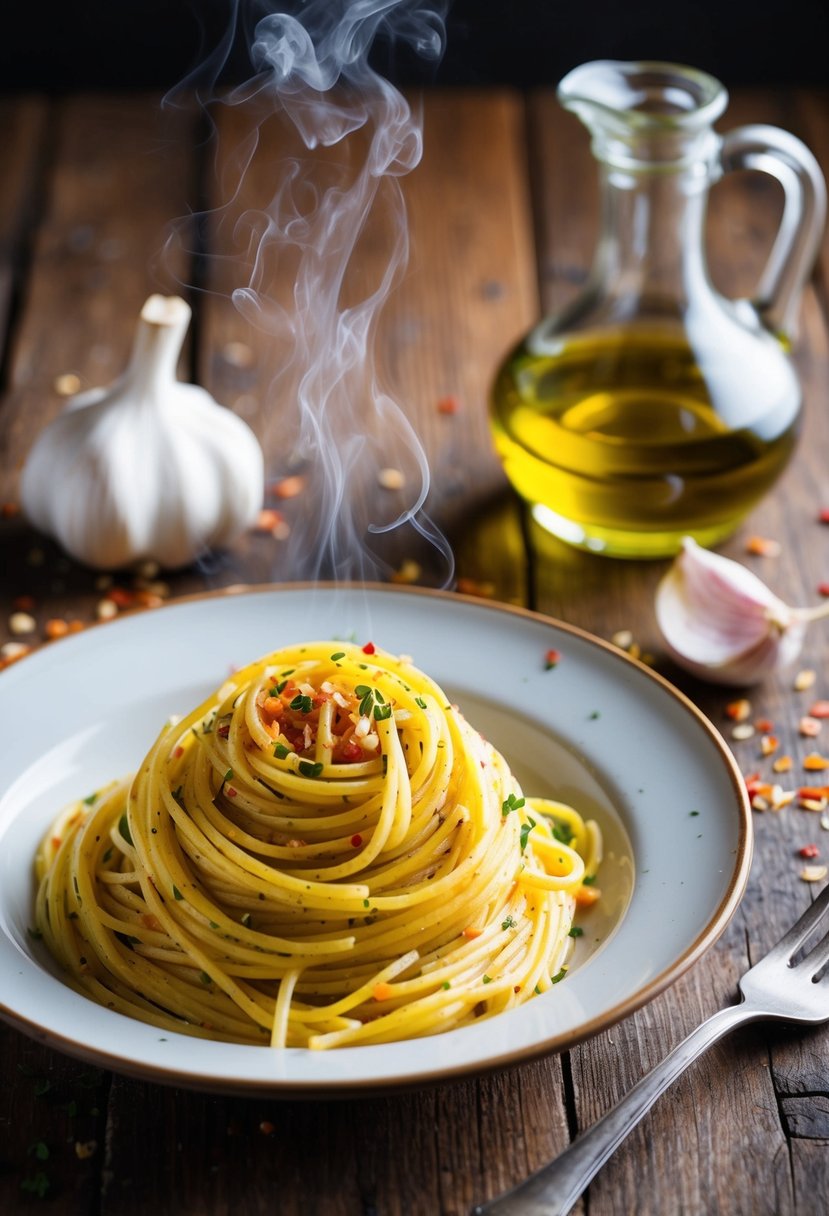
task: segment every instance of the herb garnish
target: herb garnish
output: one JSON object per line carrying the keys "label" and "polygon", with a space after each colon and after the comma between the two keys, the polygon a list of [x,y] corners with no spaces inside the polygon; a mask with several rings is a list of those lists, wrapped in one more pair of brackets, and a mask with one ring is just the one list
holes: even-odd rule
{"label": "herb garnish", "polygon": [[521,826],[520,835],[520,845],[522,853],[525,850],[528,838],[532,830],[536,825],[536,821],[529,816],[526,823]]}
{"label": "herb garnish", "polygon": [[504,817],[512,811],[520,809],[525,806],[525,799],[516,797],[515,793],[510,793],[508,797],[502,804],[502,815]]}

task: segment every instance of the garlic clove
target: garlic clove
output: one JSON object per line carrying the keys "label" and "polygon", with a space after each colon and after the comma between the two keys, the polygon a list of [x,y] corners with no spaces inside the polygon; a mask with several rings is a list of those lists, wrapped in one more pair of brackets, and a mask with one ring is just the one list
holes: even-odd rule
{"label": "garlic clove", "polygon": [[804,616],[781,601],[754,573],[734,561],[701,548],[690,538],[685,539],[680,553],[658,586],[655,605],[657,622],[670,653],[678,665],[702,679],[723,684],[742,685],[758,682],[770,673],[794,660],[801,649],[806,627]]}
{"label": "garlic clove", "polygon": [[151,296],[142,310],[129,367],[113,385],[74,397],[60,415],[41,432],[26,461],[21,486],[21,505],[32,524],[55,537],[72,556],[96,568],[113,569],[151,558],[167,569],[185,566],[209,549],[227,546],[253,521],[261,507],[264,487],[264,464],[261,449],[248,425],[217,402],[202,388],[176,380],[176,364],[191,313],[184,299]]}

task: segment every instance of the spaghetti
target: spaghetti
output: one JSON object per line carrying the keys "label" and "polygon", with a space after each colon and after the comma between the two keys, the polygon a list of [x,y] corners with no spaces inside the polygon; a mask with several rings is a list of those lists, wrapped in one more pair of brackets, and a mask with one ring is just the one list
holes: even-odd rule
{"label": "spaghetti", "polygon": [[516,1007],[565,975],[575,908],[598,898],[593,881],[602,851],[599,830],[567,805],[524,797],[502,756],[473,730],[436,684],[404,658],[345,643],[314,643],[281,650],[241,670],[186,718],[166,725],[133,779],[118,781],[66,810],[44,839],[37,856],[37,927],[74,987],[111,1009],[162,1028],[232,1042],[315,1048],[378,1043],[432,1034]]}

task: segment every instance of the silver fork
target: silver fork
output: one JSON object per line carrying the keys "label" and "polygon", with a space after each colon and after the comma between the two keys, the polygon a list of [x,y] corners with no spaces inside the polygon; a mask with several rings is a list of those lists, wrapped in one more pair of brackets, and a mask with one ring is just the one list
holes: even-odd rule
{"label": "silver fork", "polygon": [[702,1052],[739,1025],[756,1020],[769,1019],[817,1025],[829,1020],[829,980],[823,982],[823,973],[829,963],[829,931],[800,960],[792,961],[829,912],[829,885],[783,938],[739,980],[741,1003],[718,1011],[692,1032],[665,1059],[639,1081],[620,1102],[554,1160],[513,1189],[473,1209],[473,1216],[565,1216],[598,1172],[660,1096]]}

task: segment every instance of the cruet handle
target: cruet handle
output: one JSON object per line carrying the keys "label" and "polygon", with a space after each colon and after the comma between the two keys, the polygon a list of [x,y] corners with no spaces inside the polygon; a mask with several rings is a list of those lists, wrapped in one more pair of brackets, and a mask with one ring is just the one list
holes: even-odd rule
{"label": "cruet handle", "polygon": [[776,178],[783,186],[785,198],[782,219],[753,303],[767,327],[779,335],[790,339],[796,333],[798,309],[803,288],[813,266],[822,236],[826,215],[826,185],[817,161],[805,144],[792,134],[770,125],[754,124],[740,127],[726,134],[721,141],[720,162],[724,173],[739,169],[765,172]]}

